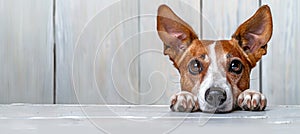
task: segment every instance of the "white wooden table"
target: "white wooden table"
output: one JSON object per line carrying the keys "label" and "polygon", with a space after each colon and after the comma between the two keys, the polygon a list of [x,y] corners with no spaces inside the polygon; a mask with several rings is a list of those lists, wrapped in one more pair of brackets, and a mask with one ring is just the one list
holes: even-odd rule
{"label": "white wooden table", "polygon": [[191,113],[184,113],[170,112],[167,105],[143,106],[137,105],[133,106],[108,105],[42,105],[20,104],[13,104],[11,105],[0,105],[0,133],[3,134],[28,134],[36,133],[39,134],[50,134],[59,133],[78,134],[109,133],[136,133],[140,134],[149,133],[165,133],[169,132],[174,133],[217,133],[221,134],[234,133],[273,133],[298,133],[300,130],[300,106],[276,106],[268,107],[266,111],[260,112],[237,111],[225,114]]}

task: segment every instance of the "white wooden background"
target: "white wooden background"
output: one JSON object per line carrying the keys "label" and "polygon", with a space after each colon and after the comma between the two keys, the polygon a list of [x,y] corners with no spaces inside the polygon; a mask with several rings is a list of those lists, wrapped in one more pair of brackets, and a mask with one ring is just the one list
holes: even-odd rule
{"label": "white wooden background", "polygon": [[281,1],[277,0],[228,0],[224,1],[218,0],[85,0],[0,0],[0,103],[14,103],[18,102],[29,103],[84,103],[107,104],[168,104],[169,97],[179,90],[179,76],[166,55],[162,55],[162,44],[156,33],[156,11],[160,4],[168,4],[177,14],[191,25],[202,39],[229,39],[237,27],[254,13],[261,3],[270,5],[272,11],[274,27],[273,36],[269,44],[267,55],[263,57],[261,75],[258,65],[253,71],[251,78],[251,88],[259,90],[259,87],[265,93],[271,105],[280,104],[300,104],[300,83],[300,71],[296,71],[300,66],[298,38],[300,27],[299,13],[300,3],[296,0]]}
{"label": "white wooden background", "polygon": [[53,103],[53,94],[54,84],[53,86],[54,74],[53,70],[54,68],[53,49],[54,45],[53,34],[53,0],[0,0],[0,103],[22,102],[33,103]]}

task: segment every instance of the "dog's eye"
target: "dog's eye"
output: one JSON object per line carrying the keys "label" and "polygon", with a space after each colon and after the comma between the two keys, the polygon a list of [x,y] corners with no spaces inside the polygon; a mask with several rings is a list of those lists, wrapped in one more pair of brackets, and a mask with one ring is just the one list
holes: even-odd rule
{"label": "dog's eye", "polygon": [[241,62],[242,61],[236,60],[232,60],[234,61],[231,61],[229,69],[229,71],[234,73],[239,74],[242,72],[243,66]]}
{"label": "dog's eye", "polygon": [[203,69],[203,67],[200,61],[196,59],[192,60],[189,64],[188,69],[189,67],[189,72],[194,75],[200,74]]}

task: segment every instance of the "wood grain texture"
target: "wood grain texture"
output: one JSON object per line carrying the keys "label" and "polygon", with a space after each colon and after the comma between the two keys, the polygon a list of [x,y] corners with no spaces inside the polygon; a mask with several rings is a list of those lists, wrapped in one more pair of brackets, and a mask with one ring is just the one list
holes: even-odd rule
{"label": "wood grain texture", "polygon": [[138,82],[138,67],[136,62],[129,64],[138,50],[138,39],[134,36],[138,30],[138,20],[136,16],[138,15],[138,10],[137,2],[130,0],[116,1],[106,0],[102,1],[94,0],[89,1],[75,0],[66,0],[62,1],[57,1],[56,27],[57,53],[57,103],[90,103],[113,104],[121,104],[136,103],[138,99],[137,90]]}
{"label": "wood grain texture", "polygon": [[[216,0],[203,0],[203,35],[203,39],[210,39],[214,40],[219,39],[231,39],[231,36],[235,31],[238,27],[240,25],[249,18],[255,13],[259,6],[259,5],[258,1],[252,0],[241,1],[239,0],[228,0],[224,1]],[[260,90],[259,89],[259,62],[256,66],[252,71],[250,79],[250,89]]]}
{"label": "wood grain texture", "polygon": [[[52,134],[55,133],[82,134],[115,133],[122,133],[129,134],[136,133],[140,134],[149,133],[159,134],[164,133],[175,133],[184,134],[188,132],[195,132],[219,134],[220,133],[229,132],[234,129],[233,133],[238,132],[242,132],[242,134],[253,134],[253,127],[257,133],[258,132],[277,134],[287,133],[290,134],[296,133],[299,129],[300,123],[300,106],[278,106],[268,107],[269,110],[262,112],[236,111],[228,114],[211,114],[200,112],[189,113],[181,112],[172,112],[168,111],[169,105],[114,105],[109,108],[105,105],[16,105],[0,105],[0,126],[1,132],[5,134],[32,133]],[[116,109],[119,113],[117,114],[110,109]]]}
{"label": "wood grain texture", "polygon": [[300,104],[300,83],[299,85],[300,77],[300,70],[299,72],[300,64],[300,54],[299,56],[300,48],[299,44],[300,26],[300,8],[300,2],[297,0],[281,1],[263,0],[263,4],[268,4],[271,8],[273,19],[273,34],[270,42],[268,46],[268,54],[264,57],[263,66],[263,90],[269,99],[268,100],[270,105],[285,104]]}
{"label": "wood grain texture", "polygon": [[[283,134],[281,133],[293,134],[299,131],[300,121],[300,106],[278,106],[268,107],[268,110],[261,112],[237,111],[225,114],[211,114],[200,112],[189,113],[181,112],[172,112],[168,111],[169,105],[115,105],[108,107],[105,105],[16,105],[0,105],[0,126],[1,132],[5,134],[34,133],[51,134],[55,133],[80,134],[116,133],[133,134],[141,134],[148,133],[155,134],[168,133],[185,134],[188,132],[197,132],[213,134],[221,134],[225,132],[230,132],[234,133],[238,132],[242,132],[242,134],[253,134],[253,129],[254,127],[256,132],[275,134]],[[117,115],[115,111],[111,110],[114,109],[119,113]]]}
{"label": "wood grain texture", "polygon": [[180,77],[178,72],[173,65],[173,63],[169,60],[168,56],[163,55],[163,42],[159,39],[156,28],[156,19],[157,11],[158,7],[162,4],[167,4],[176,14],[193,27],[198,34],[202,33],[200,31],[200,1],[196,0],[190,0],[186,1],[176,0],[171,1],[151,0],[153,1],[145,0],[141,0],[140,3],[140,58],[139,56],[140,63],[140,104],[169,104],[169,100],[172,95],[180,90]]}
{"label": "wood grain texture", "polygon": [[53,5],[52,0],[46,0],[42,1],[30,0],[25,1],[21,0],[0,0],[0,55],[0,64],[1,62],[0,71],[0,103],[53,103],[53,31],[52,14]]}
{"label": "wood grain texture", "polygon": [[[230,39],[232,34],[240,24],[250,17],[258,8],[259,1],[228,0],[224,1],[216,0],[105,0],[56,0],[55,29],[56,51],[56,78],[54,78],[54,55],[53,50],[54,46],[53,29],[53,0],[0,0],[0,81],[0,103],[13,103],[17,102],[28,103],[53,103],[55,97],[57,103],[89,103],[112,104],[168,104],[170,96],[180,90],[180,77],[177,70],[173,66],[168,57],[162,54],[163,45],[156,32],[156,12],[160,4],[168,4],[175,13],[192,26],[199,36],[205,39]],[[300,22],[300,2],[296,0],[282,1],[262,0],[262,4],[267,4],[271,7],[274,25],[272,38],[269,44],[268,54],[262,58],[262,91],[268,97],[269,105],[286,104],[300,104],[299,90],[300,68],[299,42]],[[259,71],[258,64],[251,74],[251,88],[259,90]],[[57,84],[54,88],[54,79]],[[53,95],[56,88],[56,96]]]}

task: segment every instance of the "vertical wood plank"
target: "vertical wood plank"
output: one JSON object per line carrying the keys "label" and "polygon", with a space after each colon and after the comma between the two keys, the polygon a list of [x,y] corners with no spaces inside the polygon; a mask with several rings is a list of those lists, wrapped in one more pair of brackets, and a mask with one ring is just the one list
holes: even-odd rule
{"label": "vertical wood plank", "polygon": [[165,0],[141,0],[140,3],[140,53],[139,57],[140,63],[140,104],[169,104],[169,99],[172,95],[180,90],[180,79],[178,71],[174,67],[172,62],[169,60],[168,56],[163,55],[163,43],[159,38],[156,29],[156,18],[158,6],[162,4],[166,4],[179,16],[194,28],[194,30],[200,35],[200,1],[196,0],[187,0],[189,1],[175,0],[171,1]]}
{"label": "vertical wood plank", "polygon": [[97,12],[97,11],[102,9],[112,3],[107,1],[103,1],[99,2],[93,1],[89,3],[85,1],[76,0],[70,1],[72,0],[66,0],[62,1],[56,1],[56,13],[55,17],[56,22],[55,26],[56,32],[56,50],[57,54],[56,63],[57,72],[56,77],[56,89],[57,94],[56,98],[58,103],[74,103],[78,102],[77,98],[75,94],[73,83],[72,72],[72,58],[73,60],[75,46],[79,36],[80,36],[81,32],[85,25]]}
{"label": "vertical wood plank", "polygon": [[268,4],[271,8],[273,19],[273,34],[268,46],[268,54],[264,57],[263,66],[263,92],[267,95],[268,99],[268,103],[271,105],[286,104],[300,104],[300,96],[299,98],[300,90],[299,82],[300,80],[300,70],[299,72],[300,64],[300,54],[299,56],[300,48],[299,43],[300,39],[298,38],[300,34],[300,7],[300,3],[298,0],[280,1],[263,0],[263,4]]}
{"label": "vertical wood plank", "polygon": [[128,0],[117,1],[105,0],[100,1],[96,0],[85,1],[79,0],[66,0],[62,1],[57,1],[57,19],[56,27],[57,33],[56,37],[57,43],[57,103],[85,103],[120,104],[136,103],[138,100],[137,89],[138,91],[138,63],[134,61],[130,64],[131,61],[138,51],[138,39],[135,35],[138,31],[138,20],[136,16],[138,15],[138,6],[136,1]]}
{"label": "vertical wood plank", "polygon": [[0,64],[1,62],[0,71],[0,103],[53,103],[53,22],[53,0],[47,0],[39,1],[37,0],[0,0]]}
{"label": "vertical wood plank", "polygon": [[[253,15],[258,8],[258,1],[252,0],[253,1],[246,0],[248,1],[232,0],[221,1],[219,0],[204,0],[203,3],[203,39],[210,39],[214,40],[221,39],[231,39],[231,35],[233,34],[240,24],[241,24]],[[255,68],[252,71],[250,79],[250,89],[260,90],[259,89],[259,64],[257,64]]]}

